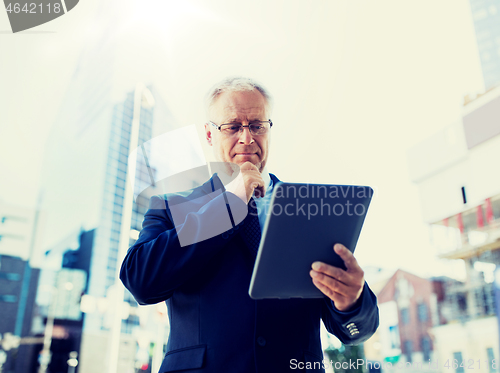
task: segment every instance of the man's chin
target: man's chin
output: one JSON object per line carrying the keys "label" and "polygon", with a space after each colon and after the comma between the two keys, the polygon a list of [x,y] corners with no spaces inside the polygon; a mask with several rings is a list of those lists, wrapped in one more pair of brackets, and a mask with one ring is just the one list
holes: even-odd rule
{"label": "man's chin", "polygon": [[238,166],[242,166],[244,163],[249,162],[255,165],[259,170],[260,171],[262,171],[262,163],[259,161],[254,160],[250,159],[246,159],[242,160],[233,160],[233,163],[237,164]]}
{"label": "man's chin", "polygon": [[250,162],[254,164],[260,161],[260,157],[256,154],[237,154],[233,156],[233,162],[237,163],[238,164],[242,164],[246,162]]}
{"label": "man's chin", "polygon": [[230,175],[235,171],[239,169],[244,163],[249,162],[255,165],[261,173],[265,165],[260,161],[253,160],[239,159],[232,158],[230,162],[226,161],[219,161],[212,165],[212,169],[215,171],[222,171]]}

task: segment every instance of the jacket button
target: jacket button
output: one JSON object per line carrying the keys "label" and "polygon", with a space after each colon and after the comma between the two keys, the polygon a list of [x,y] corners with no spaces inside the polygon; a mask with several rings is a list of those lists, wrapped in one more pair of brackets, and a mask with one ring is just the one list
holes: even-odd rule
{"label": "jacket button", "polygon": [[266,344],[266,339],[262,337],[258,337],[257,340],[258,345],[262,347],[264,347]]}
{"label": "jacket button", "polygon": [[223,233],[222,234],[222,238],[224,239],[228,239],[229,238],[229,234],[225,232]]}

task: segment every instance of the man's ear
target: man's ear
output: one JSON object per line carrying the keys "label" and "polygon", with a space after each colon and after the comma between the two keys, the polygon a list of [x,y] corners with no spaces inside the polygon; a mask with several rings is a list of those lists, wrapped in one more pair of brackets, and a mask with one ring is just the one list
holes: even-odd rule
{"label": "man's ear", "polygon": [[212,134],[211,129],[208,123],[205,123],[204,128],[205,126],[205,131],[207,143],[211,146],[212,146]]}

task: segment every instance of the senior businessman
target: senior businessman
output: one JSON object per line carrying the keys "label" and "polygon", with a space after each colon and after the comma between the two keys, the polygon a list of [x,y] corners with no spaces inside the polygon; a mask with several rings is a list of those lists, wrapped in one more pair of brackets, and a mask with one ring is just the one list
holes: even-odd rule
{"label": "senior businessman", "polygon": [[[141,305],[166,301],[171,328],[165,357],[159,372],[279,372],[300,371],[302,367],[308,371],[323,371],[323,357],[320,339],[320,321],[345,344],[358,344],[369,338],[379,325],[376,298],[364,280],[363,272],[352,253],[341,245],[332,242],[332,249],[345,261],[346,271],[318,262],[311,263],[310,280],[325,294],[322,299],[254,300],[249,297],[248,290],[266,211],[264,207],[275,184],[279,181],[275,175],[268,173],[266,165],[269,153],[272,128],[270,94],[260,85],[249,78],[229,78],[215,85],[208,95],[208,120],[205,126],[206,141],[213,148],[216,159],[227,167],[200,187],[182,193],[156,196],[151,199],[138,240],[128,251],[121,268],[121,280]],[[231,182],[223,183],[221,174],[239,174]],[[185,212],[178,206],[191,206]]]}

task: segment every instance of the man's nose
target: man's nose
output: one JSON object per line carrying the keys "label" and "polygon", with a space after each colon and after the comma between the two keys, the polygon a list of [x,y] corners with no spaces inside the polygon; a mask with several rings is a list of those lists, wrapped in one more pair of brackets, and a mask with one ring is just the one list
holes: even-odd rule
{"label": "man's nose", "polygon": [[251,144],[254,140],[252,135],[250,132],[249,127],[242,127],[239,133],[239,142],[245,144]]}

